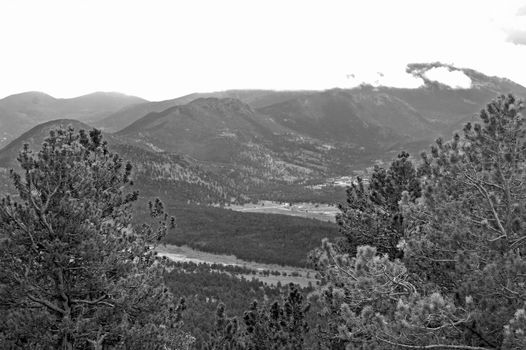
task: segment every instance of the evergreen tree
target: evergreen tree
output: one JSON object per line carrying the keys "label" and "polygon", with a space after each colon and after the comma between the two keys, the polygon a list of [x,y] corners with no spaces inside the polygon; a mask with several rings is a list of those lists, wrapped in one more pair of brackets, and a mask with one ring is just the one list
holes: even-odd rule
{"label": "evergreen tree", "polygon": [[340,247],[352,255],[356,254],[357,247],[361,245],[368,245],[375,246],[380,253],[386,253],[392,258],[401,257],[401,251],[397,248],[397,244],[404,235],[403,217],[399,210],[398,202],[401,200],[403,191],[408,192],[412,200],[420,197],[421,193],[420,185],[415,168],[407,152],[401,152],[388,169],[376,166],[367,185],[359,176],[347,190],[347,202],[339,206],[340,212],[337,217],[337,222],[340,227],[340,231],[346,238]]}
{"label": "evergreen tree", "polygon": [[305,320],[305,313],[309,310],[310,304],[304,302],[304,297],[294,284],[289,284],[289,293],[284,299],[282,304],[276,301],[268,307],[260,307],[255,301],[244,315],[244,323],[246,327],[246,342],[248,350],[261,350],[265,349],[286,350],[302,350],[304,347],[304,337],[310,328]]}
{"label": "evergreen tree", "polygon": [[371,349],[522,349],[526,343],[525,301],[526,291],[526,264],[523,259],[526,242],[524,233],[526,196],[526,129],[522,113],[523,103],[512,96],[501,96],[489,104],[481,113],[481,124],[467,124],[462,136],[456,134],[450,142],[438,141],[429,154],[423,154],[423,160],[418,169],[418,175],[423,188],[421,197],[417,198],[408,190],[402,191],[399,210],[403,216],[404,234],[398,246],[404,251],[402,260],[391,260],[374,247],[359,247],[355,256],[326,241],[318,256],[319,271],[322,278],[326,309],[331,312],[333,336],[345,342],[348,348]]}
{"label": "evergreen tree", "polygon": [[237,318],[227,318],[224,305],[220,303],[216,315],[216,330],[211,335],[211,339],[204,348],[208,350],[301,350],[305,348],[305,336],[309,329],[305,316],[309,309],[310,305],[304,301],[304,297],[297,287],[292,282],[289,286],[289,292],[281,304],[277,301],[269,305],[260,305],[255,300],[244,314],[242,324],[238,325]]}
{"label": "evergreen tree", "polygon": [[228,318],[226,314],[226,309],[224,304],[220,303],[216,311],[216,320],[215,329],[209,336],[210,338],[204,346],[204,350],[244,350],[246,348],[241,338],[242,337],[241,332],[238,326],[238,322],[237,318]]}
{"label": "evergreen tree", "polygon": [[406,205],[408,214],[411,218],[404,250],[408,256],[406,266],[425,282],[424,287],[454,296],[456,305],[469,309],[469,321],[462,324],[464,342],[481,346],[500,347],[505,335],[503,328],[524,305],[526,293],[526,263],[522,260],[526,250],[526,237],[523,230],[526,220],[526,172],[526,127],[523,114],[523,103],[511,96],[500,96],[480,112],[481,124],[466,124],[462,137],[456,135],[450,142],[444,143],[439,140],[429,154],[424,154],[423,163],[419,170],[424,178],[425,187],[423,205]]}
{"label": "evergreen tree", "polygon": [[0,348],[5,349],[176,349],[186,348],[191,339],[180,330],[180,307],[163,282],[163,263],[155,256],[154,247],[166,233],[166,217],[160,200],[151,205],[151,215],[158,223],[153,227],[145,224],[140,227],[131,227],[131,205],[137,198],[137,192],[125,192],[131,184],[131,164],[125,164],[119,156],[110,152],[99,131],[75,133],[72,128],[52,131],[36,155],[26,145],[18,158],[23,174],[12,172],[12,178],[19,196],[3,198],[0,203],[0,314]]}

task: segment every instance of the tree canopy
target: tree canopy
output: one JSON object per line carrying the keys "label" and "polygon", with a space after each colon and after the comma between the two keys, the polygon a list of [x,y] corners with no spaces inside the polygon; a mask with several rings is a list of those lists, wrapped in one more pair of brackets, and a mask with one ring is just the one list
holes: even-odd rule
{"label": "tree canopy", "polygon": [[[324,285],[322,292],[332,326],[333,337],[351,348],[369,349],[523,349],[526,343],[526,319],[524,306],[526,294],[526,264],[523,259],[526,248],[525,224],[526,188],[526,131],[523,114],[523,102],[510,95],[497,97],[480,114],[481,123],[467,124],[461,135],[456,135],[447,143],[439,139],[429,152],[423,154],[417,173],[421,194],[408,188],[402,189],[399,197],[394,194],[390,212],[398,212],[404,217],[397,246],[403,253],[398,260],[381,245],[377,247],[359,246],[355,252],[326,241],[317,256],[319,269]],[[365,244],[373,245],[384,238],[385,230],[373,230],[366,226],[362,230],[371,237]],[[366,191],[378,191],[372,183]],[[363,196],[369,203],[374,202],[372,196]],[[357,221],[355,215],[349,226]]]}
{"label": "tree canopy", "polygon": [[33,153],[26,144],[18,159],[22,173],[12,172],[12,178],[18,192],[16,197],[5,196],[0,203],[0,314],[0,347],[4,349],[178,349],[187,347],[192,338],[179,330],[180,304],[163,284],[163,262],[156,257],[154,247],[165,234],[167,227],[166,215],[161,202],[157,201],[150,206],[151,215],[157,220],[156,226],[131,227],[131,203],[137,199],[137,193],[128,191],[132,167],[110,151],[98,130],[76,132],[69,128],[52,131],[38,153]]}
{"label": "tree canopy", "polygon": [[253,302],[244,314],[242,324],[236,317],[228,318],[224,304],[218,306],[216,314],[216,329],[211,335],[209,342],[203,348],[207,350],[301,350],[305,348],[305,335],[309,328],[304,316],[311,306],[305,302],[303,296],[296,286],[290,283],[288,295],[283,296],[282,302],[275,301],[270,305],[259,305],[257,301]]}
{"label": "tree canopy", "polygon": [[340,212],[337,217],[337,222],[340,227],[340,231],[346,238],[342,243],[345,250],[354,255],[358,246],[368,244],[376,247],[379,252],[388,254],[391,258],[400,257],[401,251],[397,247],[398,242],[404,235],[403,217],[398,205],[404,191],[408,193],[413,200],[421,196],[420,183],[417,178],[417,172],[408,152],[401,152],[387,170],[376,165],[367,184],[359,177],[347,190],[347,201],[339,206]]}

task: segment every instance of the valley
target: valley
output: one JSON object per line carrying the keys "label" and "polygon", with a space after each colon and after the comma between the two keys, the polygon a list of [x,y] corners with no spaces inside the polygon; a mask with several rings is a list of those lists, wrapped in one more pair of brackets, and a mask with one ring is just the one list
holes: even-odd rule
{"label": "valley", "polygon": [[274,264],[267,264],[250,261],[241,260],[232,255],[224,255],[207,253],[193,249],[187,246],[164,245],[157,248],[158,256],[165,257],[175,262],[188,262],[198,264],[232,266],[241,268],[240,273],[232,273],[232,275],[245,278],[249,280],[254,278],[268,285],[275,286],[278,282],[282,285],[286,285],[292,283],[305,287],[316,285],[315,271],[310,269]]}
{"label": "valley", "polygon": [[241,205],[231,205],[225,208],[236,211],[243,212],[274,214],[278,214],[308,218],[329,222],[335,222],[335,215],[340,212],[337,207],[333,205],[316,203],[282,203],[264,200],[256,203],[248,203]]}

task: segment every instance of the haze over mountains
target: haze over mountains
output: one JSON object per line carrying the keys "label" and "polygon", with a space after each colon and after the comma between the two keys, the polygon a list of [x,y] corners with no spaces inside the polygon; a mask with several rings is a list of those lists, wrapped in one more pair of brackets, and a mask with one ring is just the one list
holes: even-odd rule
{"label": "haze over mountains", "polygon": [[98,92],[74,98],[64,99],[58,99],[41,92],[27,92],[13,95],[0,99],[0,148],[11,140],[19,136],[24,132],[41,123],[57,119],[74,119],[89,123],[93,123],[126,106],[146,102],[146,100],[138,97],[125,95],[118,93]]}
{"label": "haze over mountains", "polygon": [[[99,127],[105,132],[111,145],[137,164],[138,173],[151,193],[177,187],[183,194],[180,200],[191,200],[193,196],[203,202],[225,202],[247,198],[287,199],[304,191],[313,192],[314,185],[322,183],[329,178],[348,175],[372,165],[377,160],[388,160],[403,148],[417,153],[441,134],[447,138],[465,122],[473,119],[482,107],[498,94],[511,92],[520,97],[526,96],[526,88],[507,79],[489,77],[473,70],[442,66],[465,74],[471,81],[471,87],[463,89],[453,88],[427,78],[425,72],[438,64],[412,64],[407,71],[422,78],[424,85],[416,89],[408,89],[363,85],[355,88],[314,91],[233,90],[208,93],[197,93],[166,101],[149,102],[139,98],[115,93],[97,93],[72,99],[56,99],[45,94],[32,92],[9,96],[0,101],[0,148],[0,167],[11,167],[18,151],[26,141],[37,149],[50,128],[58,124],[72,123],[75,128]],[[54,122],[50,119],[72,119]],[[191,190],[181,190],[187,184]]]}

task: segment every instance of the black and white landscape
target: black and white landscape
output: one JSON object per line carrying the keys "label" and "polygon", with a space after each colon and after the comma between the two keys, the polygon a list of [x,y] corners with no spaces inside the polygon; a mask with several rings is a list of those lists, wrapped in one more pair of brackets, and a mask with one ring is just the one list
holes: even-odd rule
{"label": "black and white landscape", "polygon": [[[48,7],[36,2],[0,3],[0,13],[8,14],[0,31],[9,27],[5,63],[0,57],[0,75],[5,75],[0,100],[0,349],[147,349],[266,350],[413,349],[514,350],[526,348],[526,122],[525,117],[526,77],[521,64],[526,59],[525,4],[489,2],[440,3],[433,16],[413,2],[365,4],[340,2],[242,3],[189,3],[53,2]],[[168,34],[183,27],[188,34]],[[65,18],[51,10],[64,9]]]}

